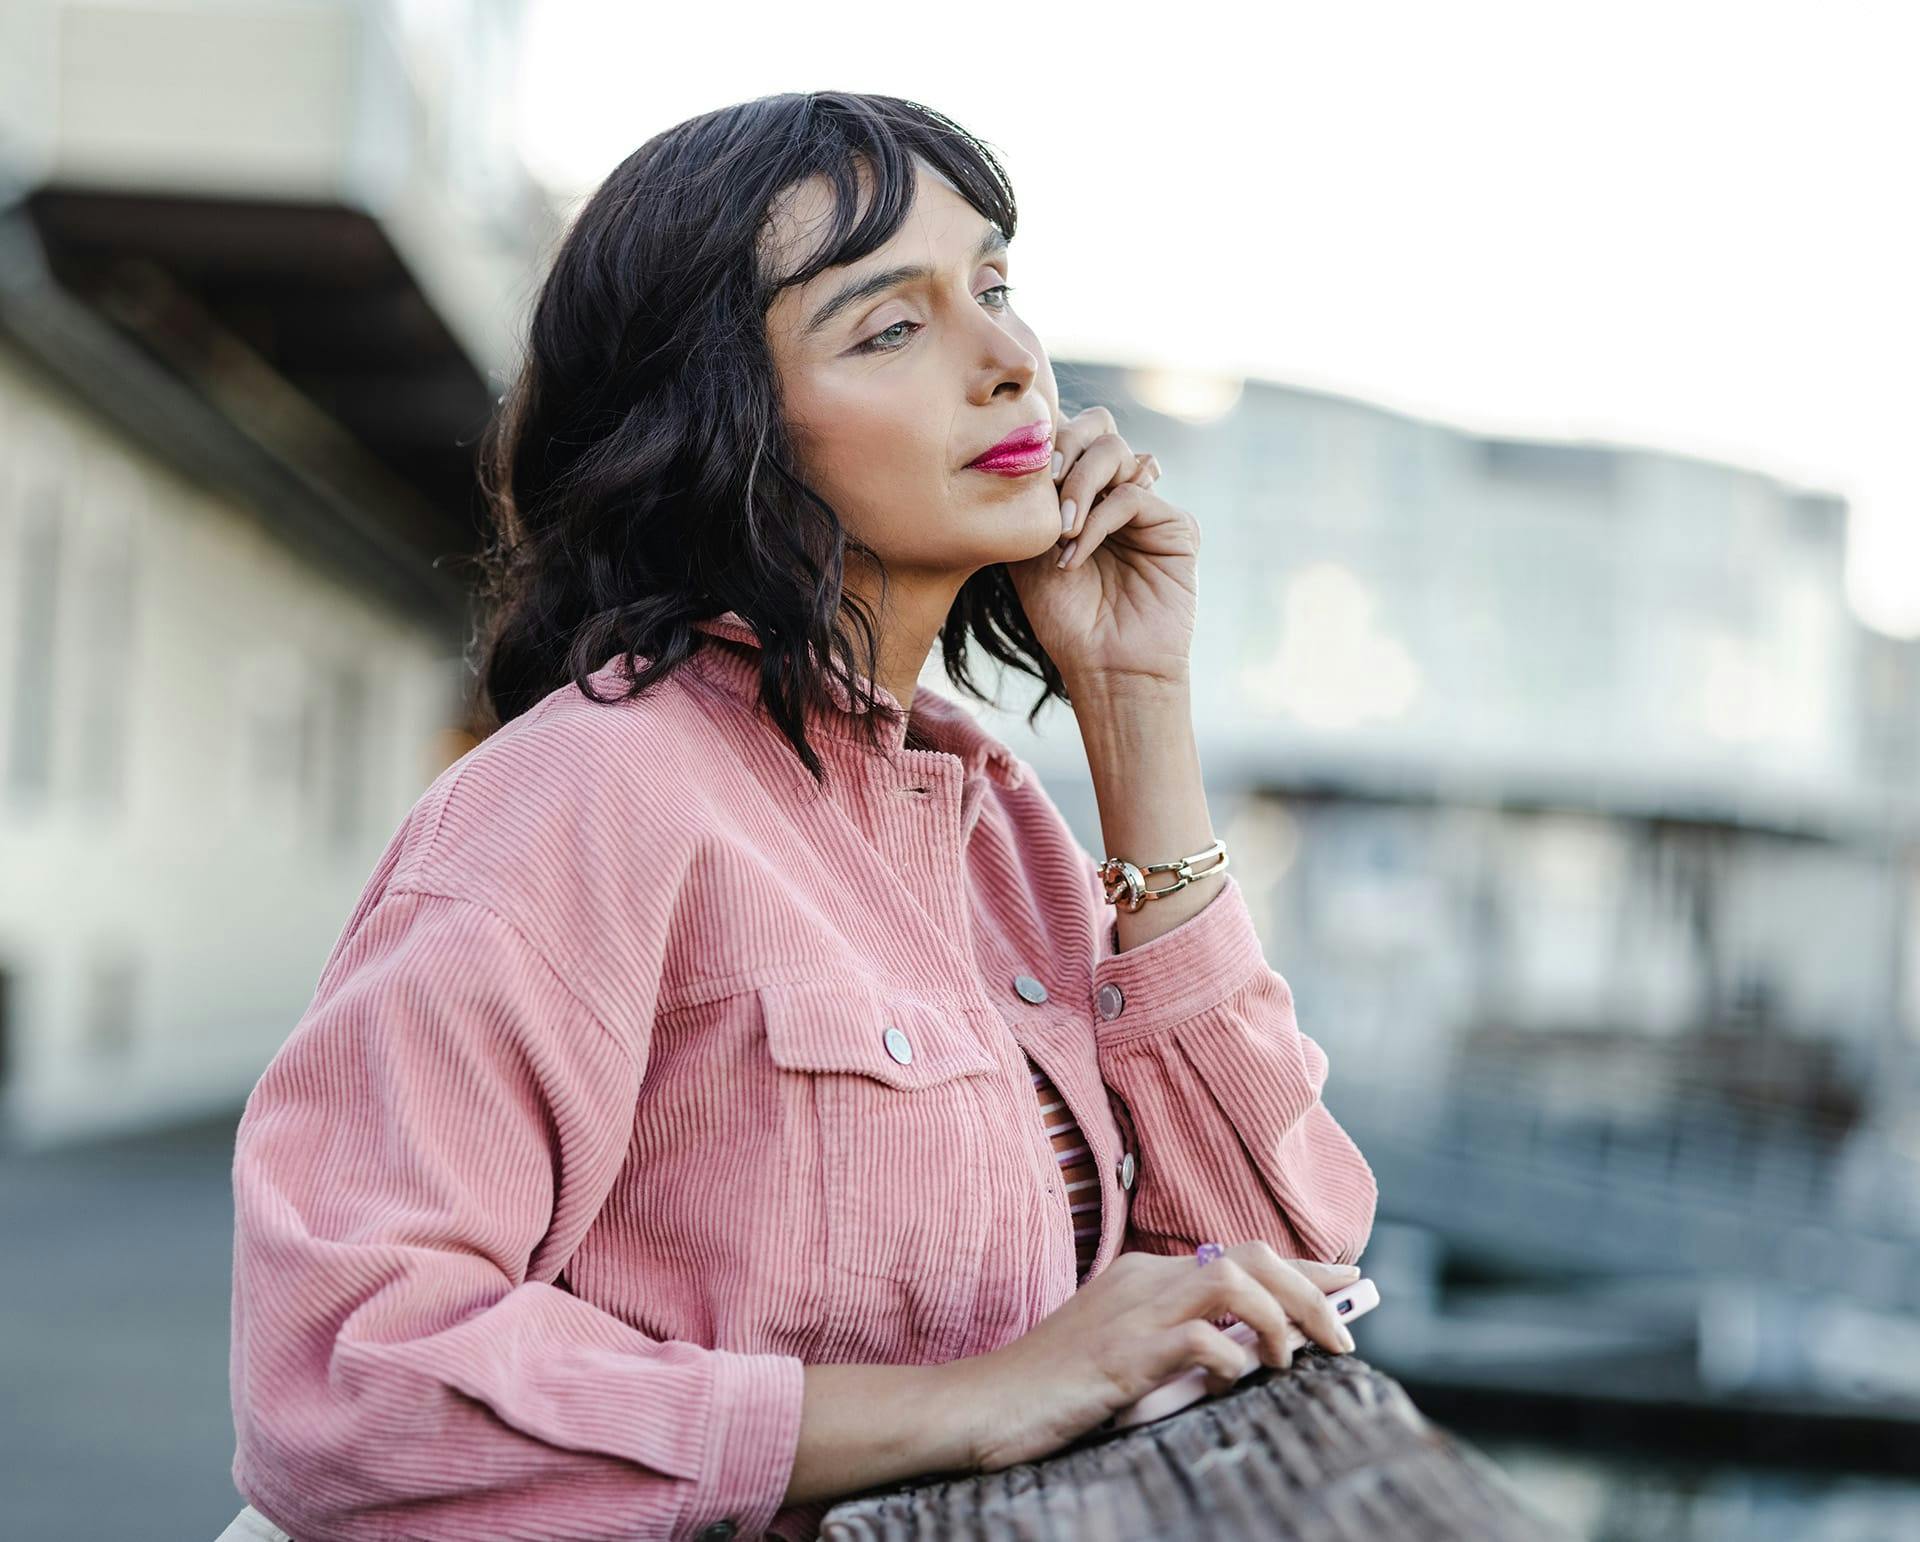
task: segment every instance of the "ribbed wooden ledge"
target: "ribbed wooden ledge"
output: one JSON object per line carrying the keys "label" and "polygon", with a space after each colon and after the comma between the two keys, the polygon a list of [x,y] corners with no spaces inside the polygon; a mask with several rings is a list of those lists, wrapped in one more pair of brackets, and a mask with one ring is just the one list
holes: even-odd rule
{"label": "ribbed wooden ledge", "polygon": [[836,1504],[821,1520],[822,1542],[876,1542],[937,1538],[1017,1539],[1021,1542],[1271,1542],[1281,1538],[1310,1542],[1571,1542],[1570,1534],[1531,1509],[1490,1459],[1425,1419],[1399,1384],[1350,1354],[1335,1356],[1309,1345],[1285,1372],[1262,1368],[1221,1397],[1208,1399],[1155,1424],[1085,1437],[1045,1460],[983,1475],[875,1490]]}

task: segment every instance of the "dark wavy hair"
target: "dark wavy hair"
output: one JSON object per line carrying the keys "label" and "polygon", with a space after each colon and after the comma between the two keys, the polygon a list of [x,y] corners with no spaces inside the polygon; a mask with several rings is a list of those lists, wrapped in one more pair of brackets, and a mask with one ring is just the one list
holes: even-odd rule
{"label": "dark wavy hair", "polygon": [[[818,783],[826,771],[803,731],[807,713],[830,707],[827,671],[867,709],[858,719],[871,743],[892,714],[859,679],[874,675],[878,643],[873,615],[842,586],[847,545],[871,555],[800,475],[785,426],[765,321],[779,290],[874,252],[910,213],[919,157],[1011,239],[1017,226],[1014,193],[994,151],[934,109],[892,96],[815,91],[768,96],[696,116],[647,140],[594,190],[563,237],[533,309],[523,363],[480,438],[480,483],[494,531],[481,558],[477,728],[484,735],[570,680],[592,701],[628,701],[712,640],[691,623],[736,609],[761,640],[761,702]],[[966,642],[1043,683],[1028,722],[1053,698],[1067,699],[1062,677],[1036,640],[1003,564],[987,565],[963,583],[939,636],[947,678],[977,700],[988,700],[967,671]],[[836,203],[832,235],[806,264],[780,279],[763,271],[764,231],[781,191],[816,174],[831,179]],[[628,687],[617,697],[596,696],[587,677],[623,651]],[[861,169],[873,183],[864,214],[859,208]]]}

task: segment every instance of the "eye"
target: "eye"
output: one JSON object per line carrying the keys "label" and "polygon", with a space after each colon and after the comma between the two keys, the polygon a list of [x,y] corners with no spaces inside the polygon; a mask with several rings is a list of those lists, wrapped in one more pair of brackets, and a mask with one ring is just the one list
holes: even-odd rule
{"label": "eye", "polygon": [[855,351],[862,353],[897,351],[898,347],[903,346],[908,334],[902,336],[900,344],[886,344],[882,340],[909,327],[917,329],[918,324],[902,320],[894,324],[857,346]]}
{"label": "eye", "polygon": [[[902,320],[890,326],[859,345],[853,350],[857,353],[877,353],[898,351],[905,346],[906,341],[920,329],[921,324]],[[1009,303],[1006,297],[1012,293],[1013,286],[1002,283],[981,292],[981,297],[996,295],[1000,297],[994,309],[1004,312]],[[912,332],[905,333],[898,343],[884,343],[881,341],[903,328],[913,328]]]}

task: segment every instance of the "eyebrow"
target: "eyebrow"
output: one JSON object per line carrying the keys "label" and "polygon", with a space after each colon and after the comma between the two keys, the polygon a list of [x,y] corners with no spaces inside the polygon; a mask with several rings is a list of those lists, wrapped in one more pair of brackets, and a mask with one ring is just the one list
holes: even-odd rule
{"label": "eyebrow", "polygon": [[[844,309],[871,295],[893,288],[903,283],[932,277],[935,270],[924,264],[898,266],[876,272],[845,284],[817,310],[802,331],[802,338],[811,338]],[[988,224],[969,256],[972,263],[1007,249],[1009,244],[1007,236],[997,225]]]}

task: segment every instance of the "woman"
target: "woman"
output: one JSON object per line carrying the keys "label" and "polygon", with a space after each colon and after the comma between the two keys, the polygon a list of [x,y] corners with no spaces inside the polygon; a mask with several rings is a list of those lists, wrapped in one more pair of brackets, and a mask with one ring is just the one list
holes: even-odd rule
{"label": "woman", "polygon": [[[1216,1324],[1238,1316],[1283,1365],[1290,1322],[1333,1351],[1351,1347],[1323,1294],[1352,1278],[1375,1211],[1372,1173],[1319,1099],[1328,1066],[1263,954],[1205,803],[1187,689],[1199,532],[1099,406],[1066,416],[1044,347],[1007,298],[1014,201],[995,156],[938,113],[889,96],[782,94],[691,119],[640,147],[578,214],[538,299],[525,366],[489,433],[487,486],[499,520],[481,676],[502,726],[437,778],[395,834],[327,961],[311,1005],[252,1093],[237,1133],[233,1364],[237,1486],[295,1537],[811,1537],[838,1496],[912,1476],[998,1468],[1051,1453],[1189,1365],[1227,1387],[1246,1360]],[[963,688],[967,639],[1070,703],[1089,751],[1106,852],[1139,868],[1189,858],[1171,880],[1095,862],[1025,763],[918,677],[934,642]]]}

